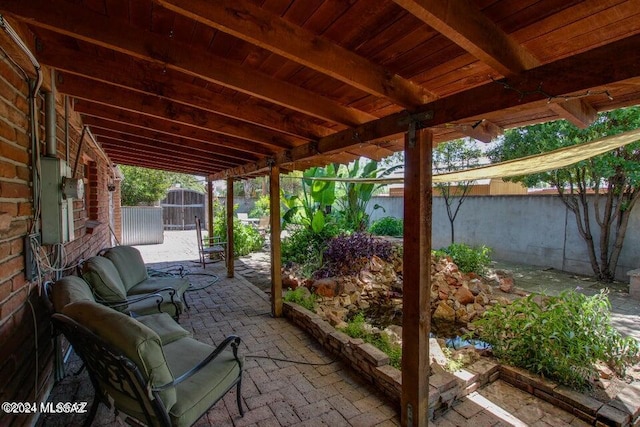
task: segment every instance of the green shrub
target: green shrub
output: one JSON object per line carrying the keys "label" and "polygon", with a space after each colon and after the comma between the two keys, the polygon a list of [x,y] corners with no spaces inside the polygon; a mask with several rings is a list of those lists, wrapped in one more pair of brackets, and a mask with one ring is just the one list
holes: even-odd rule
{"label": "green shrub", "polygon": [[458,244],[454,243],[435,252],[437,256],[450,256],[453,260],[453,261],[463,273],[469,273],[473,272],[477,274],[483,274],[491,262],[490,254],[492,250],[484,245],[479,247],[475,248],[465,244]]}
{"label": "green shrub", "polygon": [[253,208],[247,215],[252,218],[257,218],[269,216],[270,208],[270,201],[269,196],[262,196],[258,199],[257,199]]}
{"label": "green shrub", "polygon": [[353,338],[359,338],[379,349],[389,356],[389,364],[394,367],[400,369],[401,367],[401,361],[402,349],[399,345],[392,343],[387,335],[383,333],[377,334],[372,333],[366,330],[365,326],[366,322],[363,313],[358,313],[348,322],[346,327],[342,329],[344,333]]}
{"label": "green shrub", "polygon": [[388,236],[403,236],[403,220],[393,217],[387,216],[373,222],[368,231],[373,235]]}
{"label": "green shrub", "polygon": [[287,290],[284,294],[283,299],[285,301],[297,304],[311,311],[315,311],[315,307],[316,295],[305,292],[305,288],[299,287],[294,290]]}
{"label": "green shrub", "polygon": [[[248,224],[242,224],[239,220],[235,220],[234,223],[233,233],[234,237],[234,256],[242,256],[261,249],[264,245],[265,239],[256,228]],[[217,216],[214,222],[214,235],[222,237],[222,239],[226,241],[226,219],[221,216]]]}
{"label": "green shrub", "polygon": [[299,227],[294,229],[289,236],[283,239],[281,251],[283,264],[294,263],[300,265],[302,275],[306,278],[310,278],[315,271],[321,268],[323,261],[323,253],[327,247],[327,243],[333,236],[334,230],[329,227],[324,228],[321,232],[317,233],[306,227]]}
{"label": "green shrub", "polygon": [[640,360],[640,344],[632,338],[624,338],[610,325],[610,305],[606,290],[591,297],[569,290],[555,297],[537,296],[532,295],[515,301],[509,305],[497,305],[488,310],[482,318],[474,322],[478,329],[479,338],[492,345],[494,354],[503,361],[553,379],[565,385],[579,389],[590,387],[589,379],[597,376],[594,364],[599,361],[606,363],[619,374],[624,375],[624,369]]}

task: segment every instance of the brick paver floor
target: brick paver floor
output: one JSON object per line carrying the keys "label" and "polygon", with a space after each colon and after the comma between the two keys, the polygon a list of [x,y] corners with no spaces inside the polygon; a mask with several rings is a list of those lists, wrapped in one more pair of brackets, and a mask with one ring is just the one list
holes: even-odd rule
{"label": "brick paver floor", "polygon": [[[242,393],[246,412],[244,417],[239,416],[235,400],[235,389],[214,406],[196,425],[237,426],[399,426],[398,410],[376,390],[322,348],[309,336],[285,320],[271,317],[268,296],[240,275],[228,280],[222,263],[208,265],[205,271],[196,262],[195,232],[165,232],[165,244],[139,247],[146,262],[155,268],[163,269],[180,264],[192,272],[189,278],[196,286],[206,286],[215,274],[221,279],[209,287],[186,294],[191,309],[180,318],[180,325],[193,332],[195,338],[213,345],[221,342],[227,334],[237,334],[244,340],[241,349],[246,359]],[[566,412],[498,380],[456,403],[453,408],[429,424],[437,426],[583,426],[583,422]],[[83,372],[77,376],[69,375],[53,389],[51,401],[90,401],[93,395],[87,375]],[[39,426],[69,426],[81,424],[83,417],[59,414],[40,417]],[[126,425],[102,404],[93,426]],[[240,263],[239,273],[266,274],[258,268],[254,270]],[[67,372],[74,372],[80,364],[76,357],[67,368]],[[614,300],[614,311],[621,301]],[[633,306],[630,314],[638,314]]]}
{"label": "brick paver floor", "polygon": [[[202,273],[217,275],[222,279],[204,289],[187,293],[190,310],[180,317],[180,324],[194,333],[194,338],[212,345],[219,343],[230,333],[242,337],[241,352],[246,358],[242,389],[243,400],[246,410],[244,417],[239,416],[233,389],[199,421],[196,425],[235,426],[355,426],[398,425],[397,411],[381,394],[321,348],[312,338],[284,319],[271,318],[268,296],[239,276],[228,280],[222,263],[207,266],[206,271],[194,265],[188,265],[189,270],[200,274],[187,276],[197,286],[206,286],[213,278]],[[52,401],[90,401],[93,396],[87,377],[85,373],[77,377],[70,376],[56,386],[52,395]],[[43,426],[78,425],[83,418],[60,415],[44,415],[39,424]],[[125,424],[102,404],[94,426],[123,425]],[[160,263],[150,265],[161,270],[176,263]]]}

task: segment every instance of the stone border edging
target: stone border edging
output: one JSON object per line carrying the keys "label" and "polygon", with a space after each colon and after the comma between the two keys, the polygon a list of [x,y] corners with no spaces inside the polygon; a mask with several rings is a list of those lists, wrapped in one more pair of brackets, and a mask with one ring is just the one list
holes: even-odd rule
{"label": "stone border edging", "polygon": [[[447,411],[456,400],[499,378],[516,387],[548,402],[564,410],[593,425],[623,427],[640,424],[640,387],[636,385],[629,385],[609,403],[604,403],[521,369],[496,363],[486,358],[482,358],[466,368],[454,373],[443,371],[432,374],[429,380],[429,417],[432,419]],[[294,303],[283,302],[283,315],[296,325],[311,335],[326,349],[339,357],[368,381],[378,387],[390,400],[399,405],[401,397],[402,378],[401,371],[391,366],[387,355],[375,347],[359,339],[355,339],[337,330],[318,315]]]}
{"label": "stone border edging", "polygon": [[522,369],[506,365],[500,365],[500,378],[504,381],[509,383],[564,410],[593,425],[620,426],[627,426],[636,425],[640,420],[640,387],[632,385],[626,387],[613,399],[609,403],[605,403],[575,391]]}

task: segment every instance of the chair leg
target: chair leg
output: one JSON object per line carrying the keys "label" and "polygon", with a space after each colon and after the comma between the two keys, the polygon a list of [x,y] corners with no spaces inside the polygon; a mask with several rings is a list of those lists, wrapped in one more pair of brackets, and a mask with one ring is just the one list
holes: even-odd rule
{"label": "chair leg", "polygon": [[242,405],[241,386],[242,379],[240,378],[237,384],[237,390],[236,395],[237,399],[237,403],[240,414],[242,418],[244,415],[244,410]]}
{"label": "chair leg", "polygon": [[187,302],[186,297],[186,293],[184,292],[183,291],[182,298],[186,309],[189,310],[190,308],[189,304]]}
{"label": "chair leg", "polygon": [[83,427],[90,427],[97,413],[98,407],[100,403],[100,399],[98,398],[97,393],[96,393],[93,400],[89,413],[83,424]]}

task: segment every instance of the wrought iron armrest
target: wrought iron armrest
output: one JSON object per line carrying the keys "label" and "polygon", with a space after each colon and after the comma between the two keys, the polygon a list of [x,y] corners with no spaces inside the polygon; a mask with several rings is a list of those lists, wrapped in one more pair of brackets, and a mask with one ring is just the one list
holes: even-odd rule
{"label": "wrought iron armrest", "polygon": [[230,335],[219,345],[202,361],[192,368],[175,379],[171,382],[164,385],[152,388],[152,391],[157,392],[162,391],[175,386],[187,379],[195,374],[218,356],[224,349],[230,345],[232,346],[234,358],[242,370],[242,363],[237,354],[238,348],[241,341],[240,337],[234,335]]}
{"label": "wrought iron armrest", "polygon": [[[157,299],[157,303],[159,312],[161,311],[160,308],[164,300],[164,297],[158,293],[147,294],[137,295],[130,299],[125,300],[113,301],[106,301],[96,296],[96,301],[103,305],[113,308],[127,307],[130,304],[154,298]],[[168,289],[173,289],[172,287]]]}

